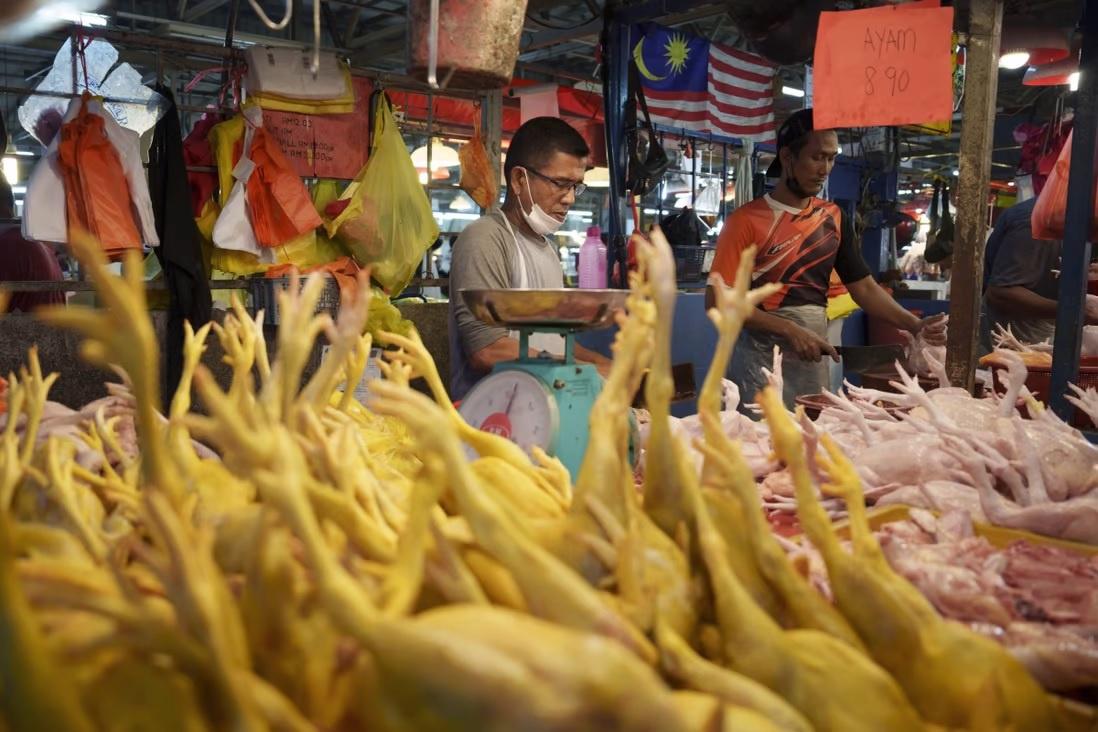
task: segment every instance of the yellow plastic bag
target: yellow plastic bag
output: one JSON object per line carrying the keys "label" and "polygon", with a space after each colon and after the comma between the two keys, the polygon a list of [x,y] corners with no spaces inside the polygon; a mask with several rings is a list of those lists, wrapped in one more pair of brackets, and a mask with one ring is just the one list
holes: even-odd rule
{"label": "yellow plastic bag", "polygon": [[389,296],[375,287],[369,304],[366,331],[376,339],[380,333],[387,332],[403,336],[409,336],[414,325],[411,321],[403,317],[401,312],[391,301]]}
{"label": "yellow plastic bag", "polygon": [[394,118],[387,98],[383,97],[377,111],[370,158],[340,199],[349,203],[326,227],[327,232],[348,248],[359,264],[371,267],[372,278],[390,295],[399,294],[411,279],[425,252],[438,237],[439,231],[428,200]]}
{"label": "yellow plastic bag", "polygon": [[235,164],[235,146],[243,139],[245,123],[243,115],[237,115],[212,127],[208,135],[208,141],[213,152],[218,172],[219,189],[217,203],[219,208],[225,205],[233,186],[234,181],[232,174]]}

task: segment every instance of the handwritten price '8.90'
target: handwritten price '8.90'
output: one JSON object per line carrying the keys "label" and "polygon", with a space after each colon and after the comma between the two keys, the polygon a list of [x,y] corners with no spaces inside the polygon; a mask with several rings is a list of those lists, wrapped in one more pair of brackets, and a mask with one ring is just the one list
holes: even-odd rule
{"label": "handwritten price '8.90'", "polygon": [[867,96],[874,96],[879,88],[883,94],[894,96],[907,90],[910,83],[910,74],[905,70],[899,70],[892,66],[887,66],[882,73],[876,66],[865,66],[865,80],[864,91]]}

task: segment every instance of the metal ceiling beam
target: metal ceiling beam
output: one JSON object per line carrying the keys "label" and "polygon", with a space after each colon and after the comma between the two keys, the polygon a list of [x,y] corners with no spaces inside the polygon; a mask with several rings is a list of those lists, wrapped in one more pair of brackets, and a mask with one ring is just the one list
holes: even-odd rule
{"label": "metal ceiling beam", "polygon": [[196,5],[184,15],[183,21],[191,22],[226,4],[229,0],[206,0]]}
{"label": "metal ceiling beam", "polygon": [[575,41],[553,47],[520,54],[518,60],[522,62],[536,62],[542,60],[558,58],[562,56],[578,52],[588,52],[592,44],[586,43],[579,41]]}
{"label": "metal ceiling beam", "polygon": [[399,23],[387,26],[375,31],[347,40],[346,47],[350,49],[358,49],[377,41],[386,40],[398,35],[403,35],[405,28],[405,24]]}
{"label": "metal ceiling beam", "polygon": [[602,18],[596,18],[574,29],[544,30],[533,33],[530,42],[523,45],[522,50],[523,54],[567,42],[597,39],[602,30],[603,22]]}

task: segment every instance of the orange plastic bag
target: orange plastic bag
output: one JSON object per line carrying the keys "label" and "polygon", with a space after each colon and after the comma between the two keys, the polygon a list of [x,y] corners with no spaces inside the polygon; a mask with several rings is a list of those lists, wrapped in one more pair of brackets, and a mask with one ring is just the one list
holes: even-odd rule
{"label": "orange plastic bag", "polygon": [[116,256],[129,249],[142,249],[142,242],[131,204],[130,189],[118,152],[108,138],[102,118],[89,112],[84,105],[72,121],[61,126],[58,153],[58,161],[65,187],[67,226],[70,239],[74,230],[81,229],[90,233],[98,239],[109,256]]}
{"label": "orange plastic bag", "polygon": [[498,201],[498,171],[494,173],[485,148],[485,143],[481,135],[480,114],[474,116],[474,133],[472,139],[459,149],[459,157],[461,174],[460,187],[483,209],[491,208]]}
{"label": "orange plastic bag", "polygon": [[255,132],[251,150],[251,158],[257,166],[246,188],[247,199],[256,239],[261,246],[272,247],[286,243],[321,226],[323,222],[313,205],[311,198],[300,177],[296,174],[274,138],[269,135],[266,130],[259,128]]}
{"label": "orange plastic bag", "polygon": [[[1058,240],[1063,238],[1066,215],[1066,204],[1073,133],[1070,133],[1051,172],[1035,204],[1031,220],[1031,227],[1033,238],[1041,240]],[[1096,176],[1095,203],[1091,210],[1091,240],[1098,238],[1098,176]]]}

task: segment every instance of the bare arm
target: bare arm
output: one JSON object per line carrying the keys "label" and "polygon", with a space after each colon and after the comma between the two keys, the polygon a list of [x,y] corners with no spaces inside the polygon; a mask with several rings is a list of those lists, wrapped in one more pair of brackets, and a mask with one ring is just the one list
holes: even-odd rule
{"label": "bare arm", "polygon": [[[787,343],[792,352],[800,360],[819,361],[824,354],[828,355],[837,361],[838,355],[833,346],[825,339],[792,321],[766,312],[760,309],[755,309],[744,323],[748,330],[767,333],[778,337]],[[706,301],[707,309],[711,308],[715,302],[715,291],[710,287],[706,288]]]}
{"label": "bare arm", "polygon": [[600,374],[605,378],[608,374],[612,360],[595,351],[586,348],[578,344],[574,344],[574,354],[577,361],[595,365]]}
{"label": "bare arm", "polygon": [[[473,353],[470,357],[470,363],[475,370],[486,373],[492,369],[497,363],[517,360],[519,356],[519,344],[516,339],[509,337],[503,337],[491,344]],[[612,361],[596,352],[576,344],[573,349],[577,362],[593,364],[605,376]],[[529,348],[527,357],[536,357],[539,353],[538,349]]]}
{"label": "bare arm", "polygon": [[1044,318],[1051,319],[1056,317],[1057,301],[1040,295],[1025,287],[1019,286],[989,286],[987,293],[987,301],[996,311],[1008,317],[1021,319],[1034,318]]}

